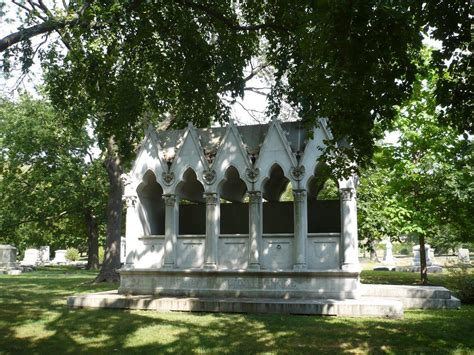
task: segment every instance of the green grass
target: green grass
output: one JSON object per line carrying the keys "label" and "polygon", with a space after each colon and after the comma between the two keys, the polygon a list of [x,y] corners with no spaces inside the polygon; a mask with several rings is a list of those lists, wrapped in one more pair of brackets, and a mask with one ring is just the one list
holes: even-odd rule
{"label": "green grass", "polygon": [[[154,353],[302,353],[306,354],[354,352],[365,353],[474,353],[474,306],[463,306],[461,310],[406,311],[404,320],[270,315],[158,313],[142,311],[71,309],[66,308],[67,295],[113,289],[118,285],[91,285],[86,283],[94,277],[94,273],[63,267],[45,269],[17,276],[0,275],[0,353],[28,354],[41,353],[50,354],[83,353],[145,354]],[[403,283],[415,280],[412,275],[396,275],[401,273],[376,274],[363,273],[366,282],[381,282],[394,277]]]}

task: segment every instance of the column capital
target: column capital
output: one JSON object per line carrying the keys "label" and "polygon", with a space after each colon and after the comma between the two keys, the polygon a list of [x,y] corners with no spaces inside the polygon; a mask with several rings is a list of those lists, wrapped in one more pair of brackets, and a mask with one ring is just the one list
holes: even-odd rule
{"label": "column capital", "polygon": [[178,198],[177,195],[173,194],[163,194],[162,196],[164,200],[166,205],[169,206],[174,206],[176,203]]}
{"label": "column capital", "polygon": [[125,203],[127,208],[134,208],[138,199],[138,197],[133,195],[126,195],[128,196],[124,196],[123,195],[122,200],[126,202]]}
{"label": "column capital", "polygon": [[249,201],[249,203],[260,203],[262,200],[262,195],[261,191],[248,191]]}
{"label": "column capital", "polygon": [[307,195],[307,191],[303,189],[296,189],[298,190],[293,190],[293,193],[294,201],[301,202],[299,201],[304,201]]}
{"label": "column capital", "polygon": [[219,200],[219,196],[217,193],[213,192],[205,192],[203,195],[206,200],[206,204],[211,204],[213,205],[218,204]]}
{"label": "column capital", "polygon": [[356,191],[354,188],[350,187],[346,188],[341,188],[340,191],[340,197],[342,201],[350,201],[356,198]]}

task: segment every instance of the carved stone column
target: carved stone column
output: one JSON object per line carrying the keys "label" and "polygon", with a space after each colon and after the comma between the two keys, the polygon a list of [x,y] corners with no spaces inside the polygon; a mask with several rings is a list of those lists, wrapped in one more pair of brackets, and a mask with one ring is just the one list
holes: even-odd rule
{"label": "carved stone column", "polygon": [[263,231],[262,216],[262,195],[260,191],[250,191],[249,194],[249,260],[248,269],[261,269],[260,258],[262,247],[262,235]]}
{"label": "carved stone column", "polygon": [[293,190],[294,202],[294,264],[293,269],[298,270],[305,269],[307,268],[306,259],[307,227],[307,194],[306,190]]}
{"label": "carved stone column", "polygon": [[142,226],[137,225],[139,222],[137,210],[137,205],[138,197],[131,195],[128,196],[123,196],[126,206],[126,223],[125,227],[126,229],[125,233],[126,237],[126,259],[125,264],[128,266],[132,266],[136,260],[136,248],[138,241],[138,232]]}
{"label": "carved stone column", "polygon": [[342,256],[342,269],[349,271],[360,271],[358,256],[358,244],[357,215],[356,196],[356,192],[354,188],[342,188],[340,191],[341,219],[341,234]]}
{"label": "carved stone column", "polygon": [[178,221],[179,223],[179,197],[175,195],[171,194],[167,194],[162,196],[165,202],[165,229],[164,252],[164,268],[171,269],[176,267],[176,261],[177,239],[179,232]]}
{"label": "carved stone column", "polygon": [[206,200],[206,231],[205,254],[204,268],[209,269],[217,269],[218,263],[218,244],[220,233],[220,201],[218,193],[203,193]]}

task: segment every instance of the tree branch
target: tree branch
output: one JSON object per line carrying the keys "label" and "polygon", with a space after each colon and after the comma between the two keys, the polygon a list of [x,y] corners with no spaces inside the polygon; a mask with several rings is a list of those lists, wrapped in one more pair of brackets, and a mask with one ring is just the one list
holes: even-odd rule
{"label": "tree branch", "polygon": [[20,30],[5,37],[0,40],[0,53],[4,51],[10,47],[20,42],[42,34],[49,33],[58,29],[64,28],[66,26],[77,22],[77,19],[67,21],[65,20],[49,20],[40,24],[36,25]]}

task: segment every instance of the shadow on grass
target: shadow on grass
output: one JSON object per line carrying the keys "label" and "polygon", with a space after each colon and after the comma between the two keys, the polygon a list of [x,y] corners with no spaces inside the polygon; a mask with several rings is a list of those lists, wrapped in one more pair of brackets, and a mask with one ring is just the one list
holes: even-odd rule
{"label": "shadow on grass", "polygon": [[0,353],[133,353],[157,353],[227,352],[236,353],[275,352],[284,353],[329,353],[350,351],[371,352],[447,352],[457,349],[467,352],[474,350],[474,340],[471,333],[474,328],[474,307],[465,307],[459,311],[407,311],[405,320],[367,319],[272,315],[162,313],[138,311],[79,309],[68,309],[65,304],[68,295],[116,288],[116,285],[84,285],[83,283],[93,278],[92,274],[62,270],[58,271],[41,271],[17,277],[0,277],[0,327],[3,331],[0,340]]}

